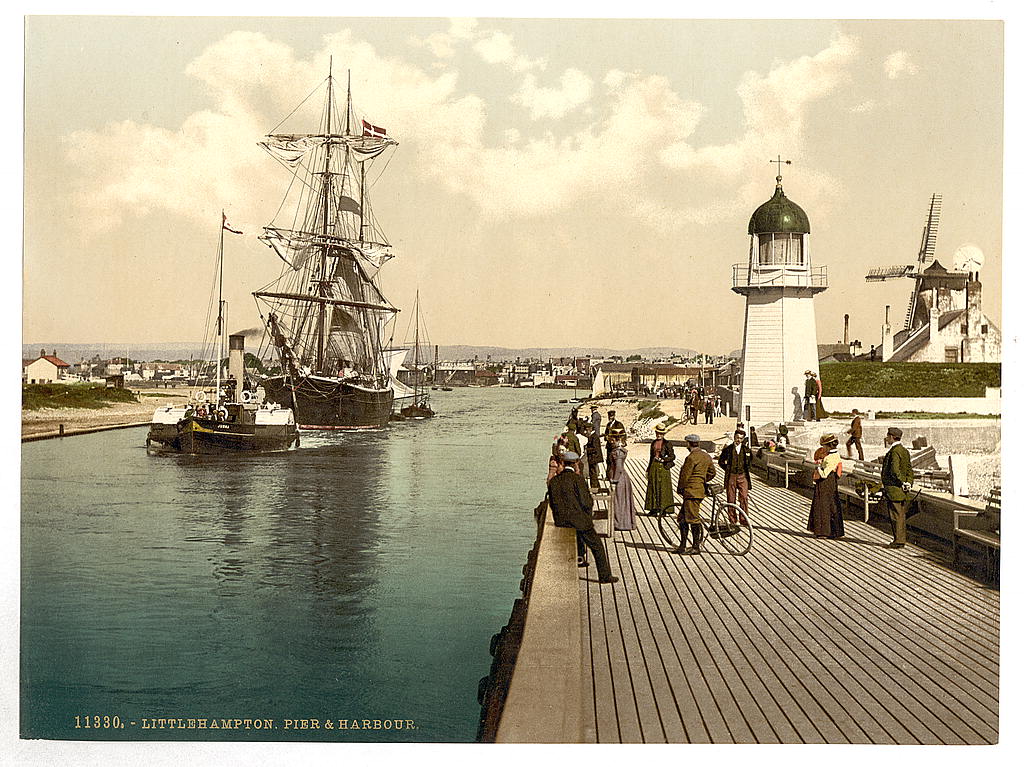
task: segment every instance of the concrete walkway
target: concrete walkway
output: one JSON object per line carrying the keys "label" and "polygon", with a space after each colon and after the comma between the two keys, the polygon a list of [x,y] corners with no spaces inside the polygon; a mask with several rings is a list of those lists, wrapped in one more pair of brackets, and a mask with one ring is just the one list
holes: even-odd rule
{"label": "concrete walkway", "polygon": [[[616,586],[599,586],[594,566],[580,572],[584,692],[584,737],[587,742],[984,744],[997,742],[999,593],[951,570],[943,559],[912,545],[898,551],[885,548],[891,536],[860,522],[847,521],[845,540],[814,539],[805,530],[810,501],[796,493],[753,480],[754,549],[744,557],[711,550],[699,557],[674,556],[659,535],[655,518],[639,516],[637,529],[606,540],[614,572],[622,579]],[[645,488],[646,445],[633,445],[627,464],[640,508]]]}

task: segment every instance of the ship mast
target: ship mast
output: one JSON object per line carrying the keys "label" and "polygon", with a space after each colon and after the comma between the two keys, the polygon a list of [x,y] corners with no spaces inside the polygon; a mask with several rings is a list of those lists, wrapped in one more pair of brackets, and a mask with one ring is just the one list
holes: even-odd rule
{"label": "ship mast", "polygon": [[225,214],[222,209],[222,224],[220,228],[218,265],[218,302],[217,339],[215,344],[216,366],[216,387],[214,397],[214,407],[219,406],[220,402],[221,382],[221,364],[222,358],[224,313],[223,290],[224,235],[224,226]]}

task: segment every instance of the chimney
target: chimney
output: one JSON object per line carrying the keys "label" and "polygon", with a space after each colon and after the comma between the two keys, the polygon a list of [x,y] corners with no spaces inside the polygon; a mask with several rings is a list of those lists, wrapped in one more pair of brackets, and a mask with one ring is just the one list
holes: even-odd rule
{"label": "chimney", "polygon": [[981,335],[982,314],[981,309],[981,282],[975,278],[978,276],[975,272],[967,284],[966,320],[968,327],[968,338],[975,338]]}
{"label": "chimney", "polygon": [[881,356],[882,362],[887,362],[891,357],[893,353],[893,338],[891,332],[891,327],[889,323],[889,317],[890,305],[885,305],[885,320],[882,329],[882,343]]}
{"label": "chimney", "polygon": [[229,396],[233,395],[232,399],[237,402],[241,397],[241,393],[244,388],[244,354],[245,338],[244,334],[234,334],[229,336],[229,347],[228,370],[229,377],[235,379],[235,392],[229,392]]}
{"label": "chimney", "polygon": [[45,349],[42,348],[41,347],[39,356],[42,357],[46,356],[46,354]]}
{"label": "chimney", "polygon": [[844,327],[843,344],[849,347],[849,314],[844,314]]}

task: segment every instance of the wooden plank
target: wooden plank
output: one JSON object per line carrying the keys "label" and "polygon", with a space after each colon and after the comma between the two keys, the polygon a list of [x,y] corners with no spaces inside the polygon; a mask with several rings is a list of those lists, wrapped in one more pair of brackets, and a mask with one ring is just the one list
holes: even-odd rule
{"label": "wooden plank", "polygon": [[[766,724],[772,729],[770,733],[759,738],[759,742],[825,742],[824,738],[817,736],[812,722],[799,708],[785,685],[771,674],[767,684],[762,678],[762,670],[770,670],[769,664],[751,664],[743,652],[735,652],[728,654],[740,684],[747,686],[758,710],[756,727],[762,727]],[[719,636],[724,636],[735,642],[736,638],[735,630],[715,615],[712,619],[718,619],[717,624],[709,624]],[[656,525],[652,519],[642,529],[653,547],[657,541]],[[648,551],[649,559],[647,565],[653,570],[660,569],[661,563],[655,559],[653,551]],[[800,725],[791,724],[795,718]],[[799,732],[800,728],[805,732],[803,737]],[[769,685],[774,688],[769,692]]]}
{"label": "wooden plank", "polygon": [[591,619],[591,613],[589,599],[589,589],[585,586],[581,586],[581,623],[583,635],[581,643],[582,649],[581,653],[583,688],[583,743],[597,743],[595,696],[595,668],[592,644]]}
{"label": "wooden plank", "polygon": [[[926,625],[929,632],[952,641],[958,646],[966,645],[978,657],[998,657],[998,599],[989,593],[979,594],[980,587],[964,576],[941,569],[914,554],[914,547],[895,553],[881,547],[886,535],[866,526],[850,527],[855,523],[848,522],[848,535],[840,545],[827,544],[823,551],[830,552],[849,550],[851,558],[856,556],[847,544],[868,544],[862,556],[844,561],[843,566],[848,569],[855,566],[859,577],[855,579],[845,578],[839,581],[839,587],[854,589],[848,593],[855,598],[863,595],[863,584],[889,583],[896,586],[886,600],[878,602],[874,609],[890,613],[903,609],[918,610],[926,600],[929,615],[943,619],[929,621]],[[796,502],[758,495],[752,498],[756,511],[758,504],[774,510],[791,508]],[[774,530],[793,536],[809,538],[809,534],[788,529],[767,527],[768,531]],[[900,563],[898,568],[891,567],[894,561]],[[804,520],[804,513],[799,513],[799,520]],[[801,498],[807,509],[810,503]]]}
{"label": "wooden plank", "polygon": [[586,591],[589,608],[589,627],[591,638],[594,692],[594,729],[596,741],[600,743],[620,743],[616,702],[613,686],[604,620],[602,601],[600,595],[600,584],[596,583],[596,572],[592,562],[590,567],[584,570],[580,567],[580,573],[590,573],[594,575],[593,579],[583,579],[580,587]]}
{"label": "wooden plank", "polygon": [[[936,708],[942,711],[951,692],[963,692],[968,685],[961,684],[960,675],[951,675],[942,681],[947,685],[941,690],[932,680],[932,676],[942,676],[941,667],[933,667],[912,676],[905,674],[900,669],[890,670],[889,676],[901,681],[911,700],[919,700],[929,710]],[[856,631],[863,626],[877,628],[878,622],[872,622],[871,604],[867,604],[863,613],[846,622],[839,619],[840,631],[851,632],[856,639]],[[995,733],[979,722],[968,710],[962,718],[968,730],[963,735],[972,742],[979,742],[972,736],[970,730],[985,739]],[[883,656],[875,645],[877,637],[873,628],[863,640],[861,649],[869,655],[874,654],[881,663],[879,672],[884,674],[886,665],[891,665],[891,660]],[[819,587],[817,608],[827,609],[826,601],[834,597],[832,593],[824,594]],[[918,625],[923,621],[927,623],[927,609],[908,622]],[[815,567],[828,559],[827,552],[824,557],[811,553]],[[842,587],[843,580],[837,577],[831,585]],[[930,649],[922,655],[926,663],[932,656]],[[947,733],[944,724],[938,723],[937,732]],[[786,573],[793,572],[793,562],[786,565]],[[825,549],[836,547],[836,543],[829,541]],[[979,698],[975,695],[974,699],[965,702],[977,704]],[[956,712],[949,710],[949,714],[956,719]],[[844,616],[846,612],[836,612],[839,617]],[[931,693],[925,692],[925,688],[933,688]],[[814,600],[807,600],[810,604],[815,605]],[[825,542],[815,541],[812,543],[821,544]],[[896,642],[898,646],[902,647],[902,642]],[[805,563],[813,561],[805,558]],[[995,699],[989,699],[993,705]]]}
{"label": "wooden plank", "polygon": [[614,587],[597,585],[602,605],[605,633],[620,742],[625,743],[642,743],[643,739],[639,711],[634,694],[629,659],[617,612],[614,593]]}
{"label": "wooden plank", "polygon": [[[583,656],[588,668],[588,730],[598,742],[777,742],[982,743],[996,740],[998,701],[998,594],[931,561],[911,546],[897,553],[881,548],[889,536],[864,524],[848,521],[847,541],[818,541],[803,534],[809,501],[800,494],[754,481],[755,548],[746,558],[717,553],[685,558],[669,554],[658,533],[656,517],[639,517],[636,530],[608,543],[610,557],[623,580],[611,588],[584,581],[590,636]],[[645,487],[645,461],[630,459],[626,462],[641,506]]]}

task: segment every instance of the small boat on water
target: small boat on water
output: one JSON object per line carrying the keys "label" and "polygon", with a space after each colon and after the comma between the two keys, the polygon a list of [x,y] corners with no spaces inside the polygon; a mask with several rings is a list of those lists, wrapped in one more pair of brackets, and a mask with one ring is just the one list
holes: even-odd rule
{"label": "small boat on water", "polygon": [[222,381],[221,364],[224,357],[223,332],[226,303],[222,297],[224,248],[224,231],[239,233],[227,225],[226,216],[222,213],[217,280],[218,314],[212,354],[215,371],[213,391],[197,390],[187,405],[158,407],[154,412],[146,442],[147,449],[154,446],[183,453],[193,454],[238,451],[267,451],[284,450],[298,443],[298,430],[292,410],[277,403],[268,403],[246,375],[244,367],[244,334],[230,335],[227,378]]}
{"label": "small boat on water", "polygon": [[426,387],[423,382],[423,371],[420,365],[420,314],[419,293],[417,290],[414,314],[415,332],[413,350],[413,390],[412,401],[400,409],[399,414],[407,419],[420,420],[433,417],[435,413],[429,403],[429,396],[426,391]]}

